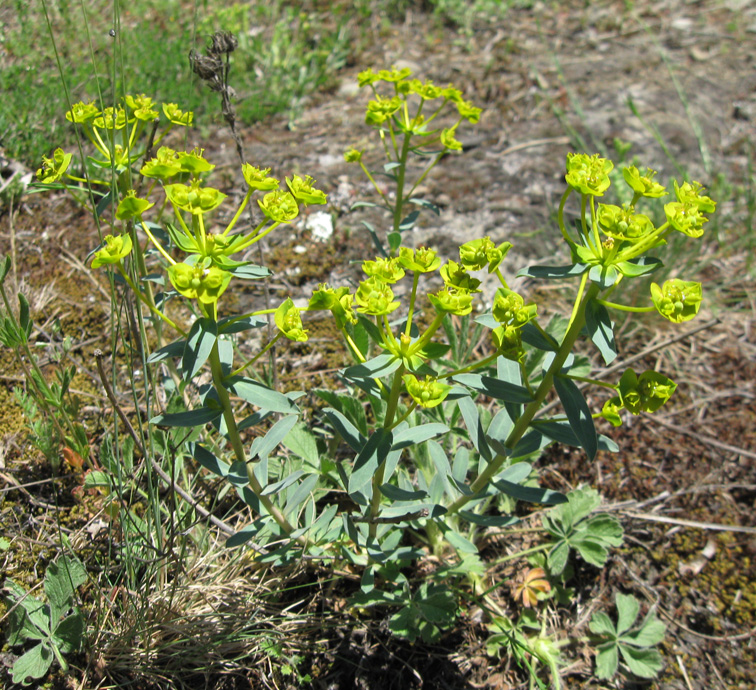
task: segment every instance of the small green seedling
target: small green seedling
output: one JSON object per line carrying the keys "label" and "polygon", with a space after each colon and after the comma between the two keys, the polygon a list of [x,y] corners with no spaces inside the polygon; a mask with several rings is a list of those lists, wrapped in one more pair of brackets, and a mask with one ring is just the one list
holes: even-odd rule
{"label": "small green seedling", "polygon": [[558,575],[563,572],[568,560],[570,549],[575,549],[585,561],[598,567],[603,566],[608,559],[608,548],[621,546],[623,542],[623,529],[617,518],[606,513],[591,514],[600,504],[601,498],[597,490],[587,487],[573,491],[567,495],[567,502],[557,506],[544,516],[543,521],[545,528],[556,540],[548,555],[548,567],[552,574]]}
{"label": "small green seedling", "polygon": [[651,648],[663,641],[666,625],[657,618],[652,608],[639,626],[632,628],[639,614],[640,604],[633,596],[616,593],[616,604],[618,620],[616,626],[607,614],[598,611],[594,614],[589,625],[591,631],[596,637],[594,641],[598,651],[596,662],[596,676],[601,679],[609,679],[617,672],[620,656],[631,673],[641,678],[655,678],[663,667],[663,661],[658,651]]}
{"label": "small green seedling", "polygon": [[41,678],[48,672],[54,656],[65,673],[69,668],[62,655],[79,650],[84,634],[84,620],[82,614],[73,604],[74,591],[88,579],[82,564],[75,558],[63,556],[47,568],[44,584],[48,604],[30,595],[22,586],[6,579],[5,588],[11,594],[4,599],[11,610],[8,619],[8,644],[13,647],[28,641],[39,642],[16,660],[12,668],[12,682],[27,685],[33,680]]}

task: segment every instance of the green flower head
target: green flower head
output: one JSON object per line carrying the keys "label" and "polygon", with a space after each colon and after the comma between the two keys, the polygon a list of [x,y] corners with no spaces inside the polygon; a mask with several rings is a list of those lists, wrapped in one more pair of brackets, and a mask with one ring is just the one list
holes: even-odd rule
{"label": "green flower head", "polygon": [[491,336],[495,347],[498,352],[507,359],[519,362],[524,361],[525,353],[522,347],[521,332],[516,326],[506,325],[508,326],[501,326],[491,331]]}
{"label": "green flower head", "polygon": [[461,263],[469,270],[477,270],[481,269],[487,265],[489,273],[493,273],[498,267],[509,251],[512,247],[511,243],[505,242],[497,247],[489,237],[484,237],[466,243],[460,246],[459,250]]}
{"label": "green flower head", "polygon": [[647,198],[659,198],[667,194],[666,188],[653,179],[657,173],[648,167],[643,174],[634,166],[624,167],[622,172],[625,181],[635,193]]}
{"label": "green flower head", "polygon": [[360,283],[354,299],[358,306],[357,311],[365,314],[377,316],[388,314],[399,308],[400,303],[394,300],[394,295],[391,287],[379,278],[372,275],[371,277]]}
{"label": "green flower head", "polygon": [[472,293],[476,292],[480,292],[479,288],[481,281],[469,275],[465,267],[451,260],[450,260],[440,268],[440,274],[446,286],[451,289],[456,290],[461,290]]}
{"label": "green flower head", "polygon": [[621,426],[622,422],[620,415],[620,413],[623,408],[622,402],[619,396],[614,396],[604,404],[600,416],[608,421],[613,426],[617,427]]}
{"label": "green flower head", "polygon": [[269,176],[271,168],[266,168],[262,169],[246,163],[242,167],[242,171],[244,178],[250,189],[261,191],[270,191],[278,189],[279,185],[279,180]]}
{"label": "green flower head", "polygon": [[326,204],[327,200],[326,195],[324,192],[313,187],[314,180],[311,176],[307,175],[303,178],[295,174],[292,179],[285,178],[288,187],[291,193],[297,201],[306,205],[319,205]]}
{"label": "green flower head", "polygon": [[99,116],[95,117],[93,121],[94,126],[101,129],[114,130],[119,130],[124,128],[130,121],[124,108],[120,106],[117,108],[109,107],[104,109]]}
{"label": "green flower head", "polygon": [[78,124],[82,124],[90,122],[100,114],[100,111],[93,102],[88,104],[81,102],[73,105],[71,110],[66,113],[66,119],[70,122]]}
{"label": "green flower head", "polygon": [[399,257],[387,258],[379,258],[373,261],[370,260],[363,262],[362,269],[367,276],[374,276],[386,283],[391,284],[398,282],[405,276],[405,272],[400,263]]}
{"label": "green flower head", "polygon": [[100,250],[96,251],[91,266],[94,269],[107,264],[118,264],[131,252],[132,246],[132,241],[129,233],[118,236],[107,235],[104,239],[104,244]]}
{"label": "green flower head", "polygon": [[458,151],[462,151],[463,147],[462,143],[456,139],[456,126],[451,128],[442,130],[440,137],[440,142],[447,150]]}
{"label": "green flower head", "polygon": [[602,196],[610,184],[609,174],[613,168],[612,161],[602,158],[597,154],[590,156],[583,154],[567,153],[567,172],[565,177],[567,184],[575,190],[582,194],[594,196]]}
{"label": "green flower head", "polygon": [[196,148],[189,152],[181,152],[177,154],[177,162],[182,172],[190,173],[195,176],[199,175],[203,173],[212,171],[216,166],[205,159],[202,155],[205,150]]}
{"label": "green flower head", "polygon": [[598,204],[598,223],[604,233],[611,238],[625,241],[636,242],[655,229],[649,218],[642,214],[636,214],[633,207],[621,207],[610,205]]}
{"label": "green flower head", "polygon": [[135,118],[144,122],[155,121],[159,116],[158,111],[154,109],[154,104],[152,98],[142,94],[135,97],[127,94],[124,99],[127,105],[133,112]]}
{"label": "green flower head", "polygon": [[537,305],[533,304],[525,305],[523,298],[517,293],[502,287],[497,290],[492,311],[495,319],[504,326],[511,326],[518,329],[537,316]]}
{"label": "green flower head", "polygon": [[355,147],[350,147],[344,154],[344,160],[349,163],[360,162],[362,158],[363,152],[354,148]]}
{"label": "green flower head", "polygon": [[674,229],[690,237],[695,238],[701,237],[704,231],[703,224],[709,221],[701,212],[700,208],[696,203],[689,201],[682,202],[672,202],[665,205],[664,210],[668,221]]}
{"label": "green flower head", "polygon": [[181,172],[182,168],[178,161],[178,156],[175,150],[168,147],[161,147],[158,151],[156,156],[145,163],[139,173],[146,177],[158,179],[164,181],[172,177]]}
{"label": "green flower head", "polygon": [[691,183],[685,182],[682,186],[678,186],[676,181],[673,181],[676,195],[679,202],[695,205],[701,212],[708,213],[714,213],[717,204],[709,197],[704,195],[705,188],[700,183],[696,182]]}
{"label": "green flower head", "polygon": [[661,287],[655,283],[651,284],[651,294],[654,305],[659,313],[665,318],[674,323],[681,323],[693,319],[698,313],[702,300],[702,283],[674,279],[665,282]]}
{"label": "green flower head", "polygon": [[216,303],[228,286],[231,280],[232,274],[213,265],[206,267],[202,265],[190,265],[186,263],[179,263],[169,266],[167,270],[171,283],[180,294],[189,299],[197,299],[201,304],[208,305]]}
{"label": "green flower head", "polygon": [[462,316],[469,314],[472,310],[473,295],[467,290],[447,286],[435,293],[429,293],[428,298],[438,313],[450,313],[455,315]]}
{"label": "green flower head", "polygon": [[64,152],[62,148],[57,148],[53,153],[52,159],[43,156],[43,163],[41,168],[36,171],[36,178],[41,183],[51,183],[59,181],[66,172],[70,165],[72,158],[72,154]]}
{"label": "green flower head", "polygon": [[479,121],[482,109],[475,106],[470,102],[461,99],[456,101],[455,102],[459,115],[470,123],[475,124]]}
{"label": "green flower head", "polygon": [[216,189],[202,186],[199,180],[194,180],[191,185],[178,184],[166,185],[164,189],[169,200],[178,208],[194,215],[201,215],[213,210],[222,203],[227,196]]}
{"label": "green flower head", "polygon": [[313,294],[308,305],[308,310],[330,310],[339,328],[342,329],[346,323],[356,323],[357,319],[353,307],[354,296],[350,294],[348,287],[341,287],[337,289],[331,288],[323,283]]}
{"label": "green flower head", "polygon": [[366,123],[370,125],[381,125],[395,113],[401,107],[402,103],[401,99],[396,96],[392,98],[384,98],[376,95],[376,99],[369,102],[367,108]]}
{"label": "green flower head", "polygon": [[171,124],[181,126],[186,126],[191,127],[193,123],[193,112],[189,111],[185,112],[180,109],[175,103],[162,103],[162,109],[164,114]]}
{"label": "green flower head", "polygon": [[377,74],[377,81],[384,81],[390,83],[397,83],[408,78],[411,74],[411,69],[406,67],[398,70],[395,66],[390,70],[380,70]]}
{"label": "green flower head", "polygon": [[417,79],[414,79],[408,82],[408,91],[415,94],[424,100],[433,100],[443,96],[443,89],[433,84],[430,80],[423,82]]}
{"label": "green flower head", "polygon": [[300,310],[294,304],[291,298],[287,298],[279,307],[276,311],[274,317],[276,325],[285,337],[296,342],[306,342],[308,339],[307,332],[303,327]]}
{"label": "green flower head", "polygon": [[417,377],[411,374],[407,374],[402,377],[407,391],[417,405],[424,408],[432,408],[441,404],[452,390],[452,386],[441,383],[434,377],[426,376],[424,381],[417,380]]}
{"label": "green flower head", "polygon": [[636,415],[642,412],[652,413],[659,409],[671,396],[676,388],[676,384],[665,376],[652,370],[647,370],[638,377],[632,369],[627,369],[620,380],[618,388],[619,396],[624,408]]}
{"label": "green flower head", "polygon": [[407,247],[401,247],[399,250],[399,263],[406,269],[418,273],[428,273],[437,270],[441,264],[441,260],[436,254],[435,250],[422,247],[415,250]]}
{"label": "green flower head", "polygon": [[116,211],[116,218],[120,220],[128,220],[136,217],[140,217],[143,213],[154,205],[146,199],[138,198],[135,190],[129,190],[124,198],[120,202]]}
{"label": "green flower head", "polygon": [[274,190],[266,194],[262,200],[258,200],[258,203],[265,216],[278,223],[289,222],[298,216],[299,210],[296,200],[291,193],[278,190]]}

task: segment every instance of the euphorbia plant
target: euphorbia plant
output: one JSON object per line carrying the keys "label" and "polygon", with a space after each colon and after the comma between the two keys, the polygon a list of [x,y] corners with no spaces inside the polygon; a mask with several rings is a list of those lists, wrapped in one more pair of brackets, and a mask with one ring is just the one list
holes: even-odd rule
{"label": "euphorbia plant", "polygon": [[[568,154],[565,192],[558,211],[558,227],[571,255],[569,265],[525,267],[519,275],[541,280],[577,280],[572,309],[565,319],[542,322],[537,306],[508,286],[500,267],[511,255],[512,244],[479,237],[459,247],[459,258],[443,260],[432,248],[403,245],[401,232],[415,221],[402,215],[418,184],[447,151],[460,149],[454,135],[460,120],[476,121],[480,112],[453,87],[441,88],[411,78],[407,69],[361,73],[360,82],[374,91],[365,119],[378,130],[389,161],[384,170],[396,184],[393,200],[376,184],[384,206],[393,213],[386,250],[374,229],[381,255],[361,264],[366,276],[355,289],[320,285],[302,310],[288,297],[277,308],[241,314],[223,313],[223,296],[237,279],[263,279],[269,272],[239,255],[281,225],[297,219],[303,205],[327,203],[310,176],[286,178],[286,188],[265,168],[242,165],[247,192],[225,228],[211,232],[210,215],[228,199],[206,182],[213,167],[198,150],[182,152],[163,147],[141,164],[132,134],[115,144],[116,128],[140,133],[138,112],[151,113],[149,98],[128,99],[118,112],[77,105],[68,118],[82,126],[117,172],[110,194],[119,197],[110,232],[94,254],[92,266],[114,269],[156,320],[169,324],[180,338],[150,354],[149,363],[173,362],[185,386],[198,381],[199,399],[191,410],[153,415],[151,425],[201,429],[180,451],[230,483],[251,511],[251,521],[227,541],[231,547],[253,542],[264,560],[279,563],[303,556],[347,561],[363,570],[358,604],[406,603],[396,627],[432,639],[441,623],[454,618],[446,595],[430,588],[446,608],[434,622],[432,608],[419,606],[400,568],[429,548],[440,555],[475,553],[477,529],[512,525],[514,501],[565,504],[565,495],[536,486],[531,462],[553,441],[581,447],[591,460],[599,449],[617,450],[615,443],[595,430],[596,417],[619,425],[623,413],[655,412],[674,392],[675,384],[659,372],[626,370],[617,382],[593,380],[587,360],[574,354],[580,340],[587,336],[608,364],[617,356],[611,310],[654,311],[676,324],[696,316],[701,302],[700,284],[676,279],[652,287],[648,306],[625,307],[617,298],[627,281],[650,275],[663,264],[648,252],[662,248],[671,232],[699,237],[714,205],[697,183],[675,184],[675,201],[665,205],[666,222],[657,228],[635,205],[666,194],[649,169],[625,168],[624,178],[633,191],[632,204],[621,207],[596,202],[609,190],[612,162],[596,155]],[[254,375],[254,363],[276,340],[308,341],[303,312],[329,311],[354,363],[340,372],[344,390],[314,390],[327,404],[317,422],[331,431],[325,443],[300,421],[299,392],[276,392]],[[580,544],[590,550],[590,525],[607,533],[593,539],[604,549],[590,562],[600,565],[623,536],[618,522],[601,518],[584,522]],[[279,334],[243,362],[231,342],[260,327],[272,312]],[[476,359],[459,355],[459,343],[469,328],[490,330],[488,350]],[[601,411],[592,412],[577,383],[598,386],[613,393]],[[57,151],[39,176],[50,183],[66,173],[71,156]],[[182,297],[196,317],[187,330],[179,326],[179,311],[165,311],[170,297]],[[254,195],[263,218],[253,229],[236,231],[242,214]],[[486,309],[475,272],[485,270],[500,282]],[[429,154],[428,164],[411,186],[407,176],[409,153]],[[159,301],[149,292],[156,264],[167,273],[169,289]],[[448,103],[457,107],[458,122],[435,130],[430,125]],[[573,232],[564,224],[565,209],[572,196],[578,197],[579,220]],[[541,411],[554,390],[564,411],[546,419]],[[569,510],[560,512],[560,534],[573,535]],[[373,182],[361,153],[351,149],[346,159],[358,161]],[[251,440],[244,430],[261,424],[265,431]],[[497,402],[493,413],[476,404],[483,399]],[[438,98],[441,104],[426,117],[422,110]],[[389,83],[393,96],[380,96],[379,85]],[[332,497],[347,494],[348,508]],[[404,291],[395,290],[401,280],[412,284]],[[256,409],[242,418],[247,403]],[[112,136],[94,136],[102,128]]]}

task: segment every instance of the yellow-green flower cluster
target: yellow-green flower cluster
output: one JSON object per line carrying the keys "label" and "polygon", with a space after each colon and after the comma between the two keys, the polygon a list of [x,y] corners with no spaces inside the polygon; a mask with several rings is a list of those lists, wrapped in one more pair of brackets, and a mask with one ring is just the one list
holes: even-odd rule
{"label": "yellow-green flower cluster", "polygon": [[441,404],[448,395],[452,388],[451,386],[441,383],[435,377],[427,376],[422,381],[412,374],[407,374],[402,377],[408,393],[417,405],[426,409],[435,407]]}
{"label": "yellow-green flower cluster", "polygon": [[642,412],[653,413],[666,403],[676,390],[677,385],[670,379],[659,373],[649,369],[639,376],[631,369],[627,369],[622,376],[616,388],[618,395],[614,396],[604,404],[601,415],[615,426],[621,426],[620,411],[624,409],[636,416]]}

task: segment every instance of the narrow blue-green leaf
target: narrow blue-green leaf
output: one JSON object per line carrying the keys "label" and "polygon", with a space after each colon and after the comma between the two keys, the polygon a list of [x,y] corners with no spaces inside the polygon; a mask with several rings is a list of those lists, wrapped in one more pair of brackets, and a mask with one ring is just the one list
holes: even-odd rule
{"label": "narrow blue-green leaf", "polygon": [[190,382],[207,360],[217,339],[217,324],[213,319],[202,318],[196,320],[192,326],[187,339],[182,358],[182,368],[184,380]]}
{"label": "narrow blue-green leaf", "polygon": [[478,554],[478,548],[471,542],[460,534],[456,532],[452,529],[447,527],[446,530],[442,529],[445,538],[454,548],[463,553],[467,553]]}
{"label": "narrow blue-green leaf", "polygon": [[541,450],[552,442],[552,440],[540,433],[536,428],[524,435],[511,451],[511,459],[516,460],[521,458],[525,458]]}
{"label": "narrow blue-green leaf", "polygon": [[496,477],[497,481],[502,480],[519,484],[529,477],[533,470],[532,466],[526,462],[518,462],[507,468]]}
{"label": "narrow blue-green leaf", "polygon": [[613,329],[614,325],[606,308],[594,299],[588,302],[586,310],[586,326],[589,336],[594,344],[599,350],[606,364],[610,364],[618,355]]}
{"label": "narrow blue-green leaf", "polygon": [[470,462],[470,455],[468,449],[464,447],[460,447],[457,451],[454,458],[452,466],[452,476],[458,481],[462,483],[465,482]]}
{"label": "narrow blue-green leaf", "polygon": [[326,408],[323,412],[337,432],[344,440],[355,452],[359,453],[365,444],[366,439],[348,419],[340,412],[332,408]]}
{"label": "narrow blue-green leaf", "polygon": [[[546,436],[557,442],[567,445],[577,447],[581,447],[577,438],[569,424],[565,422],[547,421],[543,422],[537,421],[533,424],[537,430]],[[598,449],[613,452],[618,452],[619,448],[615,441],[604,435],[598,435]]]}
{"label": "narrow blue-green leaf", "polygon": [[279,493],[291,485],[297,482],[299,478],[306,473],[302,470],[297,470],[280,481],[266,485],[262,492],[262,495],[271,495]]}
{"label": "narrow blue-green leaf", "polygon": [[394,434],[394,443],[392,447],[395,450],[422,443],[426,441],[449,431],[449,427],[441,423],[430,423],[422,425],[408,428]]}
{"label": "narrow blue-green leaf", "polygon": [[602,290],[613,286],[617,281],[620,275],[619,271],[613,266],[607,266],[595,265],[590,270],[589,275],[589,279],[600,286]]}
{"label": "narrow blue-green leaf", "polygon": [[295,512],[299,507],[311,494],[318,482],[318,476],[315,474],[307,474],[294,490],[289,492],[290,494],[285,507],[285,511],[287,514]]}
{"label": "narrow blue-green leaf", "polygon": [[401,244],[402,240],[401,234],[398,232],[392,232],[387,235],[388,244],[393,254],[394,254]]}
{"label": "narrow blue-green leaf", "polygon": [[527,277],[539,279],[547,279],[551,280],[571,278],[579,276],[583,274],[587,268],[586,264],[576,264],[561,266],[542,266],[538,265],[530,266],[520,270],[517,274],[517,277]]}
{"label": "narrow blue-green leaf", "polygon": [[244,545],[258,534],[260,527],[256,522],[247,526],[230,537],[226,540],[225,545],[228,548],[233,548]]}
{"label": "narrow blue-green leaf", "polygon": [[385,462],[384,480],[388,481],[392,477],[400,459],[403,451],[400,449],[398,450],[390,450],[386,457]]}
{"label": "narrow blue-green leaf", "polygon": [[634,277],[651,274],[663,266],[663,262],[657,258],[644,256],[628,261],[622,262],[617,265],[618,270],[624,275],[628,277]]}
{"label": "narrow blue-green leaf", "polygon": [[414,210],[402,219],[399,226],[399,232],[407,232],[411,230],[414,226],[419,216],[419,210]]}
{"label": "narrow blue-green leaf", "polygon": [[469,434],[470,440],[475,448],[486,461],[490,462],[493,456],[490,448],[486,440],[485,435],[480,419],[477,406],[469,396],[459,400],[458,405],[464,419]]}
{"label": "narrow blue-green leaf", "polygon": [[379,487],[382,494],[391,500],[400,501],[412,501],[424,499],[428,497],[428,493],[424,491],[410,491],[402,489],[394,485],[388,484],[384,484]]}
{"label": "narrow blue-green leaf", "polygon": [[155,351],[147,358],[147,363],[157,363],[167,359],[181,356],[184,351],[186,344],[186,340],[182,339],[170,343]]}
{"label": "narrow blue-green leaf", "polygon": [[4,283],[6,277],[12,266],[12,261],[10,256],[5,256],[2,261],[2,265],[0,267],[0,284]]}
{"label": "narrow blue-green leaf", "polygon": [[493,481],[494,486],[507,495],[519,500],[532,503],[538,503],[551,505],[555,505],[567,502],[567,497],[562,493],[546,489],[535,487],[527,487],[511,482],[504,480]]}
{"label": "narrow blue-green leaf", "polygon": [[270,410],[259,410],[241,420],[237,425],[239,431],[256,426],[260,424],[273,414]]}
{"label": "narrow blue-green leaf", "polygon": [[424,199],[416,198],[410,198],[409,202],[420,206],[435,213],[437,216],[440,215],[440,208],[435,204],[431,202]]}
{"label": "narrow blue-green leaf", "polygon": [[287,414],[298,414],[298,408],[288,397],[252,379],[241,377],[233,377],[224,382],[229,390],[244,400],[265,410]]}
{"label": "narrow blue-green leaf", "polygon": [[267,324],[267,320],[263,317],[257,316],[247,316],[243,318],[233,317],[227,317],[218,321],[218,334],[233,334],[263,327]]}
{"label": "narrow blue-green leaf", "polygon": [[30,308],[29,303],[24,294],[19,292],[17,296],[19,304],[19,323],[22,330],[25,334],[27,338],[30,334],[32,326],[30,319]]}
{"label": "narrow blue-green leaf", "polygon": [[[376,248],[382,256],[387,258],[388,254],[385,249],[374,228],[371,224],[363,220],[359,222],[361,222],[367,229]],[[356,208],[356,204],[353,204],[352,208]]]}
{"label": "narrow blue-green leaf", "polygon": [[520,330],[521,337],[523,342],[539,350],[547,352],[556,352],[559,347],[557,343],[547,337],[531,323],[526,323]]}
{"label": "narrow blue-green leaf", "polygon": [[220,460],[212,453],[198,443],[189,443],[188,448],[189,452],[200,465],[217,475],[223,477],[228,475],[230,466],[225,462]]}
{"label": "narrow blue-green leaf", "polygon": [[237,278],[247,280],[257,280],[265,278],[271,275],[269,269],[250,263],[251,264],[241,265],[227,270]]}
{"label": "narrow blue-green leaf", "polygon": [[460,374],[452,377],[452,380],[467,386],[483,394],[496,399],[508,402],[519,403],[528,403],[532,401],[532,397],[528,390],[522,386],[512,384],[489,376],[485,376],[477,374]]}
{"label": "narrow blue-green leaf", "polygon": [[162,414],[154,417],[148,421],[154,425],[168,427],[189,427],[202,426],[217,419],[222,415],[221,410],[217,409],[203,407],[194,410],[176,413]]}
{"label": "narrow blue-green leaf", "polygon": [[282,418],[273,425],[264,436],[255,438],[250,449],[250,458],[258,457],[263,458],[269,455],[289,433],[296,423],[298,419],[298,415],[289,415]]}
{"label": "narrow blue-green leaf", "polygon": [[505,527],[513,525],[519,522],[519,518],[510,516],[479,515],[467,510],[461,510],[459,513],[460,517],[474,524],[485,527]]}
{"label": "narrow blue-green leaf", "polygon": [[351,379],[380,378],[388,375],[394,372],[401,364],[401,359],[392,354],[385,353],[378,356],[366,362],[348,367],[343,371],[343,375],[347,378]]}
{"label": "narrow blue-green leaf", "polygon": [[349,478],[348,492],[351,494],[355,492],[360,492],[365,486],[369,484],[378,468],[385,459],[392,445],[392,434],[379,427],[368,439],[354,461],[352,472]]}
{"label": "narrow blue-green leaf", "polygon": [[105,195],[103,195],[96,205],[95,214],[98,218],[102,217],[105,212],[112,202],[112,192],[108,191]]}
{"label": "narrow blue-green leaf", "polygon": [[509,453],[505,444],[514,426],[514,424],[506,408],[502,407],[496,414],[490,423],[486,433],[488,441],[497,453],[505,455]]}
{"label": "narrow blue-green leaf", "polygon": [[589,459],[594,459],[598,448],[597,434],[591,413],[586,401],[574,382],[567,378],[558,375],[554,377],[555,388],[564,408],[571,427],[586,452]]}

